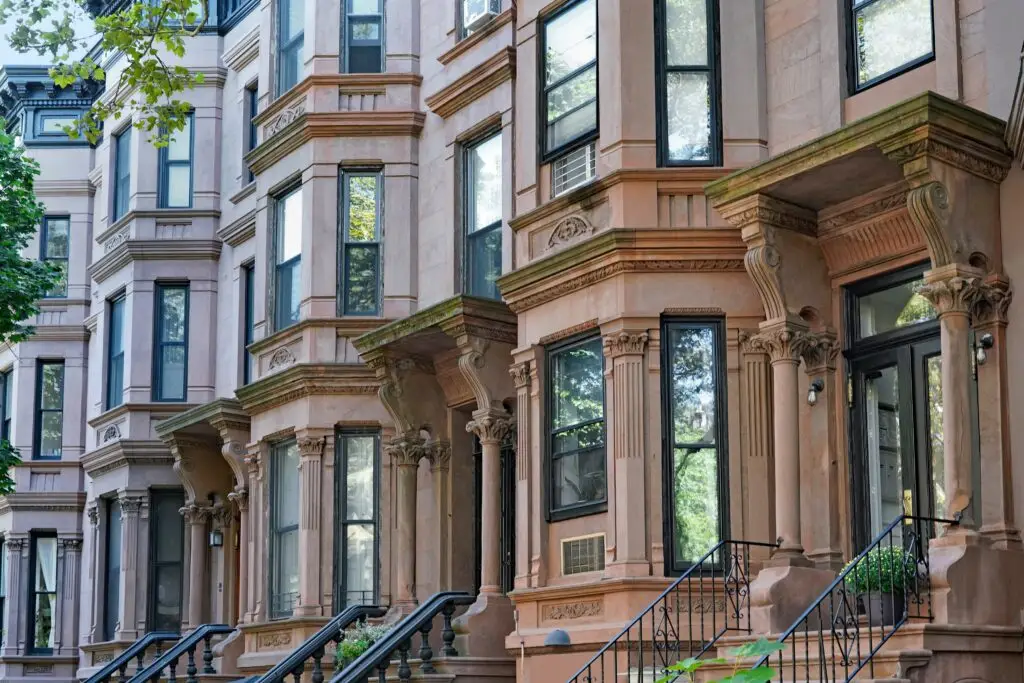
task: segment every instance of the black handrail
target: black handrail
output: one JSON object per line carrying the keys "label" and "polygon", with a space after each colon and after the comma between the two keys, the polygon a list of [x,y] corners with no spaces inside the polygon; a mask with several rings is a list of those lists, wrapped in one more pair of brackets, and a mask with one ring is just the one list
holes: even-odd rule
{"label": "black handrail", "polygon": [[[322,661],[327,646],[333,642],[338,644],[344,637],[344,630],[356,622],[384,616],[387,610],[373,605],[354,605],[347,608],[328,622],[287,657],[261,676],[252,679],[254,683],[285,683],[285,677],[303,674],[307,660],[313,659],[312,676],[313,680],[323,681]],[[339,667],[339,660],[335,658],[335,672]]]}
{"label": "black handrail", "polygon": [[176,671],[179,659],[184,655],[187,659],[185,683],[197,683],[196,677],[199,672],[195,656],[197,647],[201,640],[204,644],[202,654],[203,665],[202,674],[217,674],[212,665],[214,657],[210,640],[215,636],[233,632],[234,628],[224,624],[203,624],[181,639],[176,644],[141,671],[137,672],[127,683],[135,683],[158,682],[163,675],[164,670],[168,669],[167,679],[171,683],[176,683]]}
{"label": "black handrail", "polygon": [[[894,520],[861,552],[848,565],[777,641],[790,646],[778,653],[762,657],[755,666],[770,666],[777,661],[775,681],[851,681],[867,666],[869,678],[874,678],[874,656],[908,619],[931,620],[932,614],[927,536],[922,531],[928,525],[959,525],[957,520],[902,515]],[[885,583],[883,565],[887,567],[889,576],[895,571],[900,573],[900,591],[872,595],[856,593],[853,575],[863,561],[862,578],[874,580],[879,586]],[[864,560],[874,551],[887,551],[889,559]],[[894,548],[903,552],[897,554],[903,564],[894,564]],[[802,638],[804,644],[802,654],[794,642]]]}
{"label": "black handrail", "polygon": [[439,592],[429,598],[360,656],[333,677],[329,683],[364,683],[375,671],[381,681],[385,679],[394,654],[398,652],[398,681],[409,681],[411,677],[409,658],[413,638],[418,632],[422,638],[419,654],[421,672],[425,674],[436,673],[433,663],[433,651],[429,642],[429,636],[434,620],[439,614],[443,616],[442,639],[443,644],[441,654],[446,657],[459,656],[454,646],[455,634],[452,628],[452,617],[457,607],[473,604],[475,597],[465,592]]}
{"label": "black handrail", "polygon": [[133,659],[137,659],[137,671],[141,671],[143,667],[143,659],[148,648],[156,643],[158,657],[161,651],[160,644],[169,641],[177,641],[180,637],[179,633],[162,631],[154,631],[147,633],[97,672],[87,679],[85,683],[109,683],[117,675],[119,681],[123,682],[127,680],[127,669]]}
{"label": "black handrail", "polygon": [[[662,675],[667,674],[666,668],[687,657],[699,657],[709,650],[727,632],[751,633],[750,614],[750,552],[752,548],[776,548],[776,544],[726,540],[720,542],[682,574],[631,622],[606,644],[570,679],[567,683],[598,683],[617,681],[635,667],[642,675],[645,665],[652,668],[659,667]],[[718,580],[722,583],[721,593],[716,589]]]}

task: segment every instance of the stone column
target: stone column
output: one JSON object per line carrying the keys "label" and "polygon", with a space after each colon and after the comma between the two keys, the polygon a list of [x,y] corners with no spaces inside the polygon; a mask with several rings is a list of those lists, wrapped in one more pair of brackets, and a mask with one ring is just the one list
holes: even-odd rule
{"label": "stone column", "polygon": [[181,509],[190,538],[189,549],[188,609],[186,617],[189,629],[194,629],[203,623],[204,596],[208,586],[206,579],[208,546],[207,539],[207,523],[212,519],[213,507],[191,504]]}
{"label": "stone column", "polygon": [[396,531],[393,546],[393,560],[396,588],[394,606],[400,610],[408,609],[416,604],[415,581],[417,473],[420,459],[425,456],[425,446],[423,440],[416,437],[398,437],[385,447],[385,452],[394,463],[397,470],[396,495]]}
{"label": "stone column", "polygon": [[96,642],[96,637],[99,627],[99,617],[101,610],[100,590],[97,578],[100,574],[100,567],[99,518],[99,511],[97,501],[93,500],[87,508],[87,514],[89,521],[89,535],[91,556],[89,562],[88,584],[91,588],[91,595],[90,604],[91,612],[87,642],[92,643]]}
{"label": "stone column", "polygon": [[79,609],[82,583],[81,578],[81,557],[82,539],[63,537],[58,540],[58,561],[60,569],[59,610],[57,626],[57,638],[55,655],[70,654],[77,655],[78,645],[75,631],[78,625]]}
{"label": "stone column", "polygon": [[644,360],[648,337],[647,331],[621,331],[604,336],[604,350],[611,361],[613,390],[609,417],[614,468],[614,541],[615,555],[614,564],[609,567],[609,574],[617,576],[647,576],[651,572],[647,552],[648,537],[646,508],[645,445],[646,412],[645,401]]}
{"label": "stone column", "polygon": [[322,463],[324,451],[325,437],[321,435],[312,436],[308,435],[298,438],[298,446],[300,455],[299,470],[299,500],[300,508],[299,531],[299,599],[294,611],[294,616],[319,616],[323,614],[320,584],[321,569],[320,564],[320,530]]}
{"label": "stone column", "polygon": [[122,531],[120,586],[120,606],[116,639],[134,641],[142,635],[136,627],[137,597],[137,588],[140,582],[145,582],[146,577],[139,574],[139,556],[146,551],[140,549],[140,514],[144,498],[121,490],[119,498],[122,520]]}
{"label": "stone column", "polygon": [[235,491],[229,494],[229,498],[239,509],[239,539],[238,570],[237,574],[239,602],[238,609],[238,618],[239,624],[248,623],[250,606],[249,599],[249,523],[248,494],[247,489],[238,487]]}
{"label": "stone column", "polygon": [[[439,590],[452,589],[452,571],[451,544],[452,527],[449,521],[452,513],[451,472],[452,445],[446,441],[435,440],[426,445],[426,458],[430,464],[433,492],[436,509],[435,517],[438,527],[439,566],[437,568],[437,581]],[[422,565],[417,564],[417,581],[424,579],[426,573]]]}
{"label": "stone column", "polygon": [[975,343],[983,348],[991,340],[991,345],[985,351],[985,362],[977,364],[981,471],[981,489],[980,532],[995,548],[1022,550],[1021,533],[1015,522],[1010,437],[1006,330],[1008,309],[1013,297],[1009,282],[1003,278],[989,277],[982,285],[981,292],[973,312]]}
{"label": "stone column", "polygon": [[530,514],[531,504],[529,442],[531,425],[530,414],[530,362],[526,361],[512,366],[510,370],[516,389],[516,399],[515,418],[517,423],[516,434],[516,525],[517,532],[515,566],[515,589],[523,589],[529,587],[531,549],[534,541],[530,530]]}
{"label": "stone column", "polygon": [[266,590],[265,585],[267,573],[264,562],[263,547],[265,536],[261,523],[265,520],[264,490],[263,485],[264,478],[261,466],[261,445],[252,443],[246,461],[249,485],[249,502],[248,507],[253,513],[248,515],[248,547],[243,547],[242,552],[247,555],[247,562],[250,569],[248,581],[247,615],[245,619],[247,623],[258,623],[266,618],[265,601]]}
{"label": "stone column", "polygon": [[477,436],[481,444],[482,475],[481,480],[482,495],[481,508],[481,594],[501,594],[501,557],[500,546],[501,524],[501,443],[512,427],[509,414],[493,410],[475,411],[473,420],[466,425],[467,431]]}
{"label": "stone column", "polygon": [[22,651],[20,647],[25,641],[24,630],[24,614],[26,610],[24,602],[27,596],[27,587],[22,580],[22,557],[27,555],[29,541],[28,537],[8,535],[4,541],[4,546],[7,574],[4,578],[6,582],[5,589],[6,594],[4,621],[5,629],[2,652],[4,657],[20,655]]}

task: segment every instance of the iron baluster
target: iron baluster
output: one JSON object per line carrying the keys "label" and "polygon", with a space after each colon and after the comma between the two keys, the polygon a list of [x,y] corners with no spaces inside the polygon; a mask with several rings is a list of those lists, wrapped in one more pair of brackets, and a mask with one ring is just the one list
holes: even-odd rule
{"label": "iron baluster", "polygon": [[195,660],[195,645],[193,644],[187,651],[186,683],[198,683],[196,676],[198,672]]}
{"label": "iron baluster", "polygon": [[211,645],[212,635],[208,634],[204,638],[203,660],[204,664],[203,671],[204,674],[215,674],[217,673],[212,664],[214,656]]}
{"label": "iron baluster", "polygon": [[311,683],[323,683],[324,679],[324,676],[322,668],[322,659],[324,655],[324,648],[318,648],[312,656],[312,662]]}
{"label": "iron baluster", "polygon": [[421,638],[421,645],[419,651],[419,657],[421,661],[420,669],[425,674],[432,674],[437,672],[432,662],[433,652],[429,642],[429,635],[433,624],[429,622],[422,626],[420,630]]}

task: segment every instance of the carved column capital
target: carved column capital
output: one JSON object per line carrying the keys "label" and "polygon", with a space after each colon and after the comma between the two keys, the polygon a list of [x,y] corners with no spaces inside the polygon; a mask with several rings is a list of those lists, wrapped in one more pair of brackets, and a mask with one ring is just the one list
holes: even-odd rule
{"label": "carved column capital", "polygon": [[609,357],[614,358],[627,355],[643,355],[646,349],[649,338],[649,335],[645,332],[634,332],[622,331],[604,336],[603,341],[605,352]]}
{"label": "carved column capital", "polygon": [[82,540],[77,538],[61,538],[59,541],[61,548],[68,553],[77,553],[81,551],[82,545]]}
{"label": "carved column capital", "polygon": [[488,412],[473,416],[475,419],[467,423],[466,431],[477,436],[482,444],[493,443],[502,443],[513,427],[513,421],[510,416]]}
{"label": "carved column capital", "polygon": [[124,517],[139,516],[144,502],[142,496],[134,496],[122,493],[118,497],[121,513]]}
{"label": "carved column capital", "polygon": [[320,458],[323,454],[326,441],[324,437],[307,437],[298,438],[297,443],[300,457],[313,457]]}
{"label": "carved column capital", "polygon": [[840,350],[840,344],[834,332],[830,331],[806,333],[802,352],[802,356],[809,372],[818,372],[826,370],[834,370],[836,359]]}
{"label": "carved column capital", "polygon": [[920,293],[934,305],[940,317],[947,314],[955,314],[967,315],[971,313],[982,296],[982,282],[980,278],[974,277],[963,277],[959,275],[954,275],[946,278],[930,280],[921,288]]}
{"label": "carved column capital", "polygon": [[87,508],[87,513],[89,521],[91,526],[96,527],[99,521],[99,511],[98,506],[94,500]]}
{"label": "carved column capital", "polygon": [[7,551],[12,554],[20,554],[28,545],[28,539],[21,537],[6,537],[4,540],[4,545]]}
{"label": "carved column capital", "polygon": [[236,490],[228,494],[228,500],[234,503],[241,512],[247,510],[248,504],[248,490],[244,488],[238,487]]}
{"label": "carved column capital", "polygon": [[397,437],[388,444],[384,446],[384,453],[399,467],[418,467],[419,460],[427,455],[426,445],[423,439],[416,437],[404,437]]}
{"label": "carved column capital", "polygon": [[179,509],[180,514],[184,517],[185,523],[191,525],[203,525],[211,519],[213,515],[213,508],[209,506],[190,504]]}
{"label": "carved column capital", "polygon": [[1008,321],[1007,316],[1009,307],[1013,298],[1013,293],[1008,280],[1001,278],[991,278],[984,281],[980,286],[979,296],[974,302],[972,317],[975,326],[982,327],[997,325],[1005,326]]}
{"label": "carved column capital", "polygon": [[431,464],[431,469],[434,471],[448,469],[452,454],[451,445],[445,441],[435,441],[425,445],[425,456]]}
{"label": "carved column capital", "polygon": [[527,388],[530,383],[530,361],[515,364],[510,367],[509,373],[512,378],[517,389]]}
{"label": "carved column capital", "polygon": [[229,505],[217,504],[210,509],[210,519],[212,520],[214,527],[221,529],[226,529],[230,527],[234,517],[234,513]]}
{"label": "carved column capital", "polygon": [[785,362],[798,363],[811,342],[811,336],[807,331],[787,325],[763,330],[752,336],[747,340],[747,345],[750,350],[756,352],[766,353],[773,364],[777,362]]}

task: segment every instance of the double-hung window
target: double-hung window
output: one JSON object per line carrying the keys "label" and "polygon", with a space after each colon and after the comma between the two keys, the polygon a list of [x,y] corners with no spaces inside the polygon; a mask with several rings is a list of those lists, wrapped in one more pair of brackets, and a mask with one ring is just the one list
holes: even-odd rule
{"label": "double-hung window", "polygon": [[601,337],[592,337],[548,350],[549,455],[550,461],[550,512],[553,520],[602,509],[607,501],[607,486],[604,405],[604,359]]}
{"label": "double-hung window", "polygon": [[63,361],[37,361],[37,380],[35,414],[35,459],[59,459],[62,455],[63,403],[65,365]]}
{"label": "double-hung window", "polygon": [[0,373],[0,441],[10,442],[13,410],[13,370]]}
{"label": "double-hung window", "polygon": [[151,545],[150,552],[152,556],[148,612],[149,630],[178,632],[181,627],[184,556],[184,523],[180,510],[185,504],[184,491],[178,490],[152,490],[150,494],[151,506],[150,531]]}
{"label": "double-hung window", "polygon": [[109,306],[107,350],[106,397],[106,406],[108,410],[123,404],[124,378],[124,335],[125,296],[122,294],[110,301]]}
{"label": "double-hung window", "polygon": [[672,573],[679,572],[698,560],[725,536],[726,427],[724,389],[724,330],[722,320],[666,320],[663,326],[663,401],[666,406],[664,476],[666,531],[669,537],[665,539],[667,570]]}
{"label": "double-hung window", "polygon": [[341,315],[376,315],[380,313],[381,278],[380,271],[382,194],[381,190],[382,174],[377,171],[364,172],[356,171],[342,173],[343,191],[343,236],[342,275],[340,279],[343,288]]}
{"label": "double-hung window", "polygon": [[[541,146],[543,160],[566,156],[583,143],[593,140],[598,130],[597,0],[577,0],[544,21],[542,29],[542,49]],[[591,167],[588,162],[583,168],[583,182],[593,176],[586,177]]]}
{"label": "double-hung window", "polygon": [[51,654],[55,644],[56,627],[57,580],[57,539],[55,534],[49,533],[32,534],[30,552],[30,584],[27,639],[29,644],[28,654]]}
{"label": "double-hung window", "polygon": [[496,280],[501,276],[502,242],[502,135],[498,133],[466,149],[464,168],[465,172],[465,195],[466,247],[465,285],[468,294],[495,299],[501,299]]}
{"label": "double-hung window", "polygon": [[[258,84],[254,83],[246,89],[247,136],[246,147],[246,152],[249,152],[256,148],[258,141],[258,132],[255,120],[258,113]],[[245,169],[245,177],[247,183],[254,181],[255,177],[250,165],[244,161]]]}
{"label": "double-hung window", "polygon": [[384,0],[345,0],[344,55],[344,70],[349,73],[381,73],[384,69],[383,31],[384,26],[383,5]]}
{"label": "double-hung window", "polygon": [[301,263],[303,220],[302,191],[298,188],[275,200],[274,251],[274,288],[273,297],[275,329],[280,330],[299,321],[301,294]]}
{"label": "double-hung window", "polygon": [[130,199],[131,167],[131,126],[114,137],[114,180],[112,210],[112,220],[117,221],[127,213]]}
{"label": "double-hung window", "polygon": [[184,128],[180,131],[174,133],[167,145],[159,150],[159,204],[161,208],[188,208],[192,206],[193,184],[193,174],[192,170],[193,160],[194,134],[193,135],[194,115],[191,113],[186,116]]}
{"label": "double-hung window", "polygon": [[851,84],[855,92],[924,63],[934,57],[933,0],[848,0],[850,4],[852,48],[851,53]]}
{"label": "double-hung window", "polygon": [[46,298],[59,298],[67,296],[67,285],[69,250],[70,226],[70,218],[66,217],[44,217],[41,235],[41,260],[55,266],[59,273],[59,277],[53,288],[46,293]]}
{"label": "double-hung window", "polygon": [[277,65],[276,94],[280,96],[298,83],[303,67],[304,25],[304,10],[305,0],[278,0]]}
{"label": "double-hung window", "polygon": [[153,396],[154,401],[185,401],[187,393],[187,351],[189,290],[187,284],[158,284],[156,288],[155,342],[154,357]]}
{"label": "double-hung window", "polygon": [[103,627],[103,638],[107,641],[115,640],[119,620],[122,531],[122,518],[120,501],[116,498],[106,499],[106,524],[105,569]]}
{"label": "double-hung window", "polygon": [[299,511],[298,447],[294,440],[274,446],[271,456],[271,561],[270,584],[270,616],[273,620],[291,616],[298,597]]}
{"label": "double-hung window", "polygon": [[248,385],[253,380],[254,360],[252,355],[247,349],[249,345],[253,343],[255,331],[254,311],[255,293],[255,268],[253,263],[242,266],[244,308],[243,333],[243,342],[241,351],[243,368],[243,384]]}
{"label": "double-hung window", "polygon": [[719,158],[717,62],[716,29],[718,0],[658,0],[660,36],[658,41],[659,133],[659,157],[663,165],[708,165],[718,163]]}
{"label": "double-hung window", "polygon": [[378,509],[380,437],[378,432],[339,431],[336,437],[336,472],[340,473],[336,490],[338,504],[335,546],[338,550],[335,574],[338,578],[335,611],[339,612],[347,606],[359,604],[376,604],[378,591]]}

